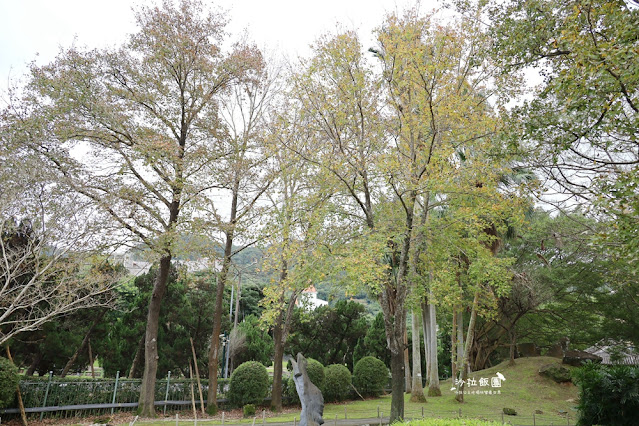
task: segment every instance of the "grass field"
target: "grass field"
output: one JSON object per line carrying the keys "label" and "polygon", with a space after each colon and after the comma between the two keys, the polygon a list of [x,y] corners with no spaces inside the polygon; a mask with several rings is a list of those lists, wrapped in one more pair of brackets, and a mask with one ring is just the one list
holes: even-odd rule
{"label": "grass field", "polygon": [[[478,383],[480,378],[495,377],[498,371],[506,378],[499,388],[473,386],[468,390],[492,390],[500,394],[465,394],[465,401],[462,405],[454,400],[455,393],[451,389],[452,385],[451,380],[441,382],[442,397],[428,397],[426,403],[413,403],[409,401],[411,395],[405,395],[405,419],[433,418],[446,419],[460,418],[502,422],[500,421],[533,424],[533,414],[535,424],[575,425],[577,388],[570,383],[559,385],[549,379],[539,376],[538,371],[541,365],[560,362],[554,357],[518,358],[515,366],[509,366],[504,363],[486,370],[471,373]],[[390,394],[380,398],[347,402],[338,404],[325,404],[324,417],[327,426],[345,418],[355,419],[378,418],[378,411],[382,417],[388,417],[390,410]],[[299,409],[293,409],[284,414],[265,411],[265,423],[276,423],[293,422],[294,418],[299,420]],[[227,415],[224,424],[251,424],[253,419],[234,419]],[[197,423],[222,424],[221,413],[214,417],[199,419]],[[502,415],[504,407],[516,410],[517,416]],[[157,424],[166,424],[166,420],[152,422],[138,421],[146,426]],[[262,424],[262,411],[258,410],[255,426]],[[181,424],[193,424],[192,420]]]}

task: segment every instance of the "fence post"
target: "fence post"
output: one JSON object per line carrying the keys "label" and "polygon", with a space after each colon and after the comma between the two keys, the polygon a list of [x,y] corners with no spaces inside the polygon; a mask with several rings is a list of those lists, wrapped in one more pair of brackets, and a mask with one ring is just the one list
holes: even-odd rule
{"label": "fence post", "polygon": [[[115,404],[116,397],[117,393],[117,389],[119,380],[119,371],[117,371],[116,375],[116,379],[115,384],[114,391],[112,399],[112,404]],[[114,407],[112,407],[111,410],[111,415],[115,414],[114,413]]]}
{"label": "fence post", "polygon": [[345,415],[345,419],[347,419],[347,409],[345,405],[344,411]]}
{"label": "fence post", "polygon": [[379,421],[379,425],[382,426],[382,424],[383,412],[380,413]]}
{"label": "fence post", "polygon": [[168,397],[170,380],[171,375],[171,371],[168,371],[167,379],[167,383],[165,395],[165,402],[163,410],[163,414],[165,415],[166,414],[166,410]]}
{"label": "fence post", "polygon": [[533,426],[536,426],[536,421],[535,414],[533,411]]}
{"label": "fence post", "polygon": [[504,424],[504,414],[502,411],[501,416],[501,423]]}
{"label": "fence post", "polygon": [[[48,396],[48,395],[50,388],[52,377],[53,372],[51,370],[49,373],[49,378],[46,389],[45,394],[45,395],[42,407],[46,407]],[[43,411],[40,416],[40,421],[42,421],[43,420],[44,412],[45,411]]]}

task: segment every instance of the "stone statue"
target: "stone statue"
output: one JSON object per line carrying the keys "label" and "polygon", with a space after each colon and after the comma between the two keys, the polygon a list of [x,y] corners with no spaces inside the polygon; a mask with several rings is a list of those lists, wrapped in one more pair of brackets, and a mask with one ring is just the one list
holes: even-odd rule
{"label": "stone statue", "polygon": [[293,378],[302,407],[299,426],[318,426],[324,424],[323,416],[324,402],[321,391],[310,380],[307,373],[307,361],[301,353],[297,353],[297,362],[293,359],[291,359],[293,367]]}

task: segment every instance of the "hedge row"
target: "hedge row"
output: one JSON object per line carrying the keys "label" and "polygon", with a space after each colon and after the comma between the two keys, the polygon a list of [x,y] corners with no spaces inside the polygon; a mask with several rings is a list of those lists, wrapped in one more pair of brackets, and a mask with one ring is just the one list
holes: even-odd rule
{"label": "hedge row", "polygon": [[[81,404],[96,404],[111,403],[115,386],[115,379],[102,379],[96,380],[92,379],[70,380],[53,377],[49,389],[46,402],[46,406],[59,406]],[[48,383],[48,376],[20,381],[20,385],[23,401],[26,407],[38,407],[43,405]],[[119,379],[116,397],[116,403],[138,402],[139,397],[141,379]],[[170,379],[168,389],[168,400],[187,400],[191,399],[190,390],[190,379]],[[155,400],[160,401],[165,399],[167,388],[167,380],[157,380],[155,391]],[[225,398],[229,379],[218,379],[218,398]],[[205,400],[208,393],[208,380],[202,378],[201,382]],[[8,407],[16,407],[15,386]]]}

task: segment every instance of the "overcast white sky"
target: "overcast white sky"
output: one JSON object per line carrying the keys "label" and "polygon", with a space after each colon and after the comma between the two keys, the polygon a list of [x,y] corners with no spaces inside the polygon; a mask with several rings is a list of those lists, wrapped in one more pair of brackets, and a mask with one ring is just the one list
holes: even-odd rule
{"label": "overcast white sky", "polygon": [[[136,30],[131,8],[141,4],[155,4],[151,0],[0,0],[0,92],[7,89],[9,76],[13,80],[24,74],[27,69],[26,65],[34,59],[40,64],[51,62],[61,47],[69,47],[76,38],[78,45],[93,48],[117,45],[123,41],[126,34]],[[231,19],[228,29],[237,36],[246,27],[250,36],[259,46],[277,50],[292,56],[307,53],[307,47],[320,34],[334,29],[338,21],[347,28],[359,29],[363,41],[367,41],[371,30],[381,22],[385,12],[404,9],[408,5],[414,4],[414,0],[325,0],[321,1],[295,0],[202,0],[229,10]],[[429,10],[440,5],[440,0],[422,0],[421,10]]]}

